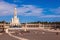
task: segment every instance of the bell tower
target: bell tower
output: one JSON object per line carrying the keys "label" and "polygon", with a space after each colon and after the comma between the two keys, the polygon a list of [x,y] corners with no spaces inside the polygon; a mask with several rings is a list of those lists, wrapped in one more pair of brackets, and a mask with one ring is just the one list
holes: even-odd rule
{"label": "bell tower", "polygon": [[17,17],[17,9],[15,7],[14,12],[14,17]]}

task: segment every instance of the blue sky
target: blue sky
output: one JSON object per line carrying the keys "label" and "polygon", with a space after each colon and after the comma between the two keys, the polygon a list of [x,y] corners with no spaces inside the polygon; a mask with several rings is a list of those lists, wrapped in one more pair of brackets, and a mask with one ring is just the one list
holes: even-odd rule
{"label": "blue sky", "polygon": [[60,0],[0,0],[0,21],[6,20],[4,21],[10,22],[13,17],[14,10],[15,6],[17,8],[17,12],[18,18],[19,18],[21,23],[24,22],[29,22],[42,21],[55,22],[57,21],[60,22]]}

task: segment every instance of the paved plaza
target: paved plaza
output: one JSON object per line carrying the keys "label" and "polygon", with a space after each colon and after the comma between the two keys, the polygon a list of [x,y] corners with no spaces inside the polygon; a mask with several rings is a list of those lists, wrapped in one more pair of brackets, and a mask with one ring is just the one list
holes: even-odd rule
{"label": "paved plaza", "polygon": [[56,33],[58,32],[52,32],[40,30],[30,30],[30,32],[26,33],[20,33],[20,32],[16,34],[16,33],[11,34],[14,35],[16,36],[25,38],[29,40],[60,40],[60,32]]}
{"label": "paved plaza", "polygon": [[6,33],[0,33],[0,40],[19,40],[10,36]]}
{"label": "paved plaza", "polygon": [[[21,38],[20,40],[28,39],[28,40],[60,40],[60,32],[57,33],[57,32],[52,32],[51,31],[49,32],[49,31],[43,31],[43,30],[29,30],[29,32],[21,32],[20,30],[19,32],[17,31],[17,33],[15,32],[15,33],[11,33],[11,35],[13,35],[15,36],[18,37],[18,38],[13,37],[6,33],[0,33],[0,40],[19,40],[18,38]],[[24,38],[24,39],[23,38]]]}

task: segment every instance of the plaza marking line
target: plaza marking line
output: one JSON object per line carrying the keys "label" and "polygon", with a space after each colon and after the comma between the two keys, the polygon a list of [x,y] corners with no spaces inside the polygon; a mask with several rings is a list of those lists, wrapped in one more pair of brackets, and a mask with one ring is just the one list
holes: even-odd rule
{"label": "plaza marking line", "polygon": [[20,40],[28,40],[28,39],[20,37],[18,37],[9,33],[7,34],[10,36],[16,38]]}
{"label": "plaza marking line", "polygon": [[[53,32],[60,32],[60,30],[53,30],[41,28],[26,28],[28,30],[41,30]],[[19,29],[24,30],[25,28],[9,28],[9,30],[14,30],[17,29],[15,30]]]}

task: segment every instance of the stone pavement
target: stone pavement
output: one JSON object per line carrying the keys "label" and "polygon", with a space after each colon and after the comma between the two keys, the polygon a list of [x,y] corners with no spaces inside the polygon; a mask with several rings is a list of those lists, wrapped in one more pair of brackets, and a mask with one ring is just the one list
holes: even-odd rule
{"label": "stone pavement", "polygon": [[19,37],[21,37],[31,40],[60,40],[60,31],[58,34],[55,32],[46,31],[40,30],[30,30],[30,33],[21,33],[23,34],[18,33],[17,35],[14,33],[11,34],[17,36]]}
{"label": "stone pavement", "polygon": [[[18,32],[16,36],[16,33],[10,33],[12,34],[8,33],[9,34],[5,33],[0,33],[0,40],[60,40],[60,29],[59,31],[57,30],[43,29],[40,29],[36,30],[28,30],[31,32],[27,33],[22,33],[21,35],[21,32]],[[58,33],[57,34],[57,32],[58,32]]]}
{"label": "stone pavement", "polygon": [[6,33],[0,33],[0,40],[19,40],[10,36]]}
{"label": "stone pavement", "polygon": [[53,32],[60,32],[60,30],[48,29],[46,29],[42,27],[40,27],[39,30],[41,30]]}
{"label": "stone pavement", "polygon": [[11,34],[12,33],[8,33],[10,36],[16,38],[20,40],[28,40],[28,39],[21,37],[16,36]]}

